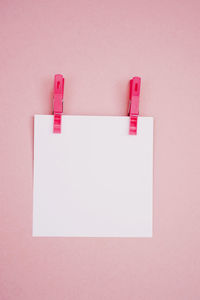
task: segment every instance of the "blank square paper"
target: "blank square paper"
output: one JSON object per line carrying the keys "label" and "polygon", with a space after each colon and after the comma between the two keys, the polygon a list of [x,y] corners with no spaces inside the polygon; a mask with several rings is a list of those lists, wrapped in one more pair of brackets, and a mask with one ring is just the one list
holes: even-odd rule
{"label": "blank square paper", "polygon": [[138,117],[138,125],[137,136],[129,136],[129,117],[89,116],[62,116],[62,134],[53,134],[53,116],[36,115],[34,122],[34,191],[33,214],[33,236],[119,237],[152,237],[152,202],[153,158],[153,117]]}

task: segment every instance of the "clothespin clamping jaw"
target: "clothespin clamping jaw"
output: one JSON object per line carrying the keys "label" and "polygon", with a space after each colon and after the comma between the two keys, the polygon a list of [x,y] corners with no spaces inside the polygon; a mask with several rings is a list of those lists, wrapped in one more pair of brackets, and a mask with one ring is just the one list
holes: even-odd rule
{"label": "clothespin clamping jaw", "polygon": [[132,135],[137,135],[137,121],[139,113],[139,102],[140,92],[141,78],[139,77],[133,77],[130,81],[130,95],[129,110],[128,114],[130,117],[129,134]]}
{"label": "clothespin clamping jaw", "polygon": [[62,75],[58,74],[56,76],[55,74],[54,85],[54,95],[53,102],[54,114],[53,133],[61,133],[61,118],[63,111],[63,103],[64,85],[64,79]]}

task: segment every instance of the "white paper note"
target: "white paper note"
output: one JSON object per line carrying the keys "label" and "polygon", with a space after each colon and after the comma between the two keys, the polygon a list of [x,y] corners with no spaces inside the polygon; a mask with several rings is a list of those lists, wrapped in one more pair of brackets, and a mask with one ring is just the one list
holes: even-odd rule
{"label": "white paper note", "polygon": [[138,117],[138,136],[129,136],[129,117],[89,116],[62,116],[62,134],[53,134],[53,116],[36,115],[34,123],[34,192],[33,215],[33,236],[58,236],[103,237],[152,237],[152,197],[153,163],[153,117]]}

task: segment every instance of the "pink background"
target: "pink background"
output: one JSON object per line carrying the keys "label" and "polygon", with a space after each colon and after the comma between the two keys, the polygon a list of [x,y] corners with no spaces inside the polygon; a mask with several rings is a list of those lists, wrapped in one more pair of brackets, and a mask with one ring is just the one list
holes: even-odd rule
{"label": "pink background", "polygon": [[[0,284],[0,300],[52,300],[56,299],[91,300],[107,299],[194,300],[200,299],[200,186],[199,182],[200,172],[200,39],[199,0],[173,0],[161,1],[153,0],[67,1],[1,0],[0,5],[0,131]],[[128,81],[131,76],[138,75],[142,77],[142,93],[140,111],[143,116],[155,116],[154,164],[154,235],[152,239],[80,238],[32,238],[33,148],[33,114],[48,114],[52,112],[52,99],[53,79],[54,73],[61,73],[66,77],[64,110],[64,114],[127,115]]]}

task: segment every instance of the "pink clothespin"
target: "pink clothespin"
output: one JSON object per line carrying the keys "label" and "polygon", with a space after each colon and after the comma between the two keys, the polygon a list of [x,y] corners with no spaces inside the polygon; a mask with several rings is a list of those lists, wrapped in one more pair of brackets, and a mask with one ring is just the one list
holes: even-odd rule
{"label": "pink clothespin", "polygon": [[137,135],[137,121],[139,113],[139,102],[140,92],[141,78],[139,77],[133,77],[130,81],[130,97],[129,110],[128,114],[130,117],[129,134],[132,135]]}
{"label": "pink clothespin", "polygon": [[64,85],[64,79],[62,75],[58,74],[56,74],[54,80],[54,101],[53,99],[54,116],[53,133],[61,133],[61,118],[63,111],[63,103]]}

